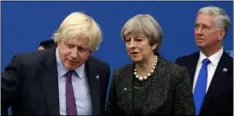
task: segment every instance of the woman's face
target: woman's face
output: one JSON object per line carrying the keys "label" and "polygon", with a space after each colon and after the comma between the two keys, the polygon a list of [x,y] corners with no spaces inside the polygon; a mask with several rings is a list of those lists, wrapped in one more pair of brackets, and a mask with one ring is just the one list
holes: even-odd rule
{"label": "woman's face", "polygon": [[133,61],[136,62],[140,62],[148,58],[152,55],[154,55],[154,50],[156,47],[156,45],[152,45],[152,46],[150,45],[149,40],[144,34],[140,34],[131,33],[127,34],[124,38],[125,38],[125,43],[128,54]]}

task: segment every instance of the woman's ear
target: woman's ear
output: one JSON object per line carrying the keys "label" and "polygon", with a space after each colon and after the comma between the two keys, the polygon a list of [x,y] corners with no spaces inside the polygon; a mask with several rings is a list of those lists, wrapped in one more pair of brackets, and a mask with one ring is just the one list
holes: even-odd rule
{"label": "woman's ear", "polygon": [[152,45],[151,49],[152,47],[152,50],[155,50],[157,48],[158,44],[157,43],[153,45]]}

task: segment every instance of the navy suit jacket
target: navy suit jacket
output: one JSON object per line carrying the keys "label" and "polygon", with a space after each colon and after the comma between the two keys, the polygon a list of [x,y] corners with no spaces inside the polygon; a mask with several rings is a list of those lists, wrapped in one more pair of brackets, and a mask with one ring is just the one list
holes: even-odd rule
{"label": "navy suit jacket", "polygon": [[[223,52],[223,55],[222,55],[215,72],[209,88],[205,97],[201,110],[200,115],[203,116],[213,116],[217,115],[228,116],[232,116],[233,114],[233,58],[228,55],[226,54],[228,53]],[[186,56],[181,57],[176,60],[176,63],[183,66],[187,68],[190,74],[191,80],[191,84],[193,85],[194,76],[196,68],[197,63],[199,58],[199,52]],[[224,71],[226,67],[227,71]]]}
{"label": "navy suit jacket", "polygon": [[[12,60],[10,64],[6,67],[5,72],[1,72],[1,105],[2,115],[7,113],[7,109],[10,105],[12,108],[12,115],[59,115],[59,101],[58,84],[57,67],[55,53],[55,49],[48,50],[31,53],[16,55]],[[92,104],[93,110],[93,114],[98,115],[104,114],[105,108],[105,103],[106,95],[110,73],[110,69],[108,64],[95,58],[90,56],[85,64],[87,77],[88,79],[91,95]],[[99,76],[99,78],[95,77]]]}

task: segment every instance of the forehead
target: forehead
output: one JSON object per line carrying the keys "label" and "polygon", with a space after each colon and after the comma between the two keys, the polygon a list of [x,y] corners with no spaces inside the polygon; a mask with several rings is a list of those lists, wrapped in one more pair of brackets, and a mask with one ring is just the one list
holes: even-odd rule
{"label": "forehead", "polygon": [[125,35],[126,38],[131,37],[146,37],[145,34],[137,32],[132,32]]}
{"label": "forehead", "polygon": [[196,23],[196,24],[200,24],[212,26],[213,24],[213,16],[209,15],[199,14],[198,16],[197,14]]}
{"label": "forehead", "polygon": [[64,42],[70,44],[81,46],[87,46],[91,45],[90,42],[90,41],[87,37],[79,36],[77,37],[68,38],[64,39]]}

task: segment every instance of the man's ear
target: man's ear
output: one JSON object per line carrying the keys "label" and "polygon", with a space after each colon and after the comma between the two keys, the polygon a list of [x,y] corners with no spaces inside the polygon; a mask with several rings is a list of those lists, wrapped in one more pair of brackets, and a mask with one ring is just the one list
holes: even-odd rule
{"label": "man's ear", "polygon": [[219,36],[219,40],[223,40],[225,36],[226,32],[223,30],[221,32],[220,30]]}

